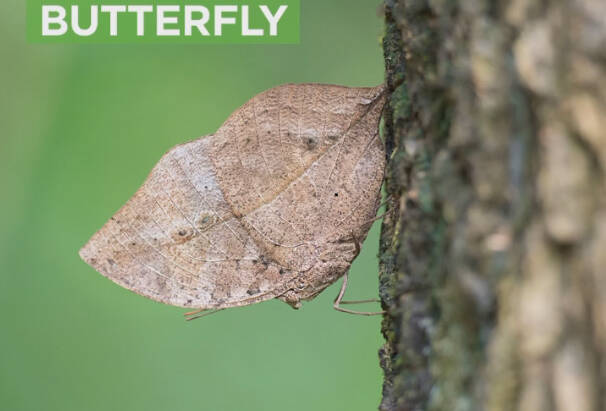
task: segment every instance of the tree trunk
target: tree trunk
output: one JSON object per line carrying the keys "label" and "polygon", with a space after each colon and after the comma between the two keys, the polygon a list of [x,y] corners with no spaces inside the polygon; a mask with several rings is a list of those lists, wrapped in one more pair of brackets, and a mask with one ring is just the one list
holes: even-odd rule
{"label": "tree trunk", "polygon": [[392,200],[382,228],[380,294],[387,313],[382,327],[386,342],[379,355],[385,375],[382,410],[466,410],[585,411],[606,409],[606,119],[606,0],[514,0],[510,1],[386,0],[384,49],[388,90],[392,93],[384,114],[384,136],[389,158],[385,187]]}

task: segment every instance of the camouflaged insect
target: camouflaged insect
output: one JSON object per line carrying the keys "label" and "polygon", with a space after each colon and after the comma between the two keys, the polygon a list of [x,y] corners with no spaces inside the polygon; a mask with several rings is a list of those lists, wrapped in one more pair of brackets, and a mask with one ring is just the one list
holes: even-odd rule
{"label": "camouflaged insect", "polygon": [[236,110],[215,133],[175,147],[162,157],[139,190],[90,240],[80,251],[81,258],[103,275],[122,286],[151,299],[176,306],[213,310],[246,305],[277,298],[298,309],[302,300],[310,300],[346,273],[359,251],[357,244],[365,238],[379,204],[385,161],[384,147],[379,137],[378,124],[384,101],[383,87],[358,88],[313,84],[287,84],[261,93]]}

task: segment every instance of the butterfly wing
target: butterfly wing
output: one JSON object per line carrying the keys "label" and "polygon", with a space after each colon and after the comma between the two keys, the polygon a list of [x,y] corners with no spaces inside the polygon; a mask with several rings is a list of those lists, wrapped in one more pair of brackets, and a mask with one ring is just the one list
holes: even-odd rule
{"label": "butterfly wing", "polygon": [[217,183],[212,163],[208,157],[213,135],[175,147],[162,157],[140,189],[91,239],[81,251],[82,258],[102,274],[119,284],[142,295],[164,303],[180,306],[211,307],[266,295],[282,278],[275,266],[266,265],[261,258],[261,252],[242,225],[233,215]]}
{"label": "butterfly wing", "polygon": [[[380,107],[375,103],[382,88],[352,88],[309,84],[280,86],[260,94],[235,111],[215,134],[175,147],[162,157],[140,189],[90,240],[80,252],[83,259],[102,274],[120,285],[152,299],[172,305],[203,308],[222,308],[253,303],[280,296],[298,282],[317,264],[319,247],[335,231],[327,232],[327,221],[346,218],[343,231],[354,221],[374,215],[378,191],[376,183],[361,195],[366,201],[343,192],[340,202],[335,202],[332,186],[349,187],[347,191],[355,192],[354,185],[366,182],[359,178],[360,172],[373,174],[373,180],[382,179],[384,156],[381,143],[376,138]],[[351,156],[356,157],[355,165],[341,166]],[[363,171],[366,166],[374,170]]]}

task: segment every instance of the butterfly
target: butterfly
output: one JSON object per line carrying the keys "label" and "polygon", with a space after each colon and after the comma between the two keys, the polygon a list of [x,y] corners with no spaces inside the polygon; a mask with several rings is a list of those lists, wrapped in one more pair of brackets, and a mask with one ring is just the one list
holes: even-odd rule
{"label": "butterfly", "polygon": [[[277,298],[297,309],[346,274],[357,255],[379,207],[385,163],[385,150],[379,135],[379,122],[385,99],[384,87],[358,88],[317,84],[286,84],[262,92],[237,109],[215,133],[174,147],[161,158],[137,192],[88,242],[79,252],[83,260],[110,280],[141,295],[166,304],[197,309],[191,315],[251,304]],[[346,276],[339,301],[346,285]]]}

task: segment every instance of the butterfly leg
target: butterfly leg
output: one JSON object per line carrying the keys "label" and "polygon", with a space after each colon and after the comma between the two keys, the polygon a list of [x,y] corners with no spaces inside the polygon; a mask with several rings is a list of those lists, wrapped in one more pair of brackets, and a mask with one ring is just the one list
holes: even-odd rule
{"label": "butterfly leg", "polygon": [[[366,300],[356,300],[344,301],[340,301],[340,304],[357,304],[366,303],[381,302],[381,299],[368,299]],[[361,249],[361,245],[358,239],[352,230],[351,235],[355,248],[355,255],[359,255]],[[342,287],[343,294],[344,294],[347,281],[348,277],[347,278],[348,273],[345,274],[344,280],[344,284]]]}
{"label": "butterfly leg", "polygon": [[[385,212],[366,221],[359,226],[361,227],[365,227],[368,225],[370,225],[379,220],[380,220],[386,216],[391,214],[394,212],[395,208],[392,207],[390,210]],[[385,201],[389,201],[389,198],[388,200]]]}
{"label": "butterfly leg", "polygon": [[371,224],[383,218],[387,215],[392,214],[395,209],[396,208],[391,208],[390,210],[379,215],[365,222],[361,225],[363,227],[369,224]]}
{"label": "butterfly leg", "polygon": [[371,302],[375,302],[380,301],[375,299],[366,300],[350,301],[342,301],[347,287],[348,279],[348,272],[343,277],[343,282],[339,293],[334,302],[333,307],[338,311],[347,313],[352,314],[362,315],[366,316],[381,315],[385,314],[385,311],[375,312],[368,312],[351,310],[341,307],[341,304],[354,304]]}
{"label": "butterfly leg", "polygon": [[390,193],[379,205],[379,209],[384,206],[391,202],[393,198],[391,194]]}

